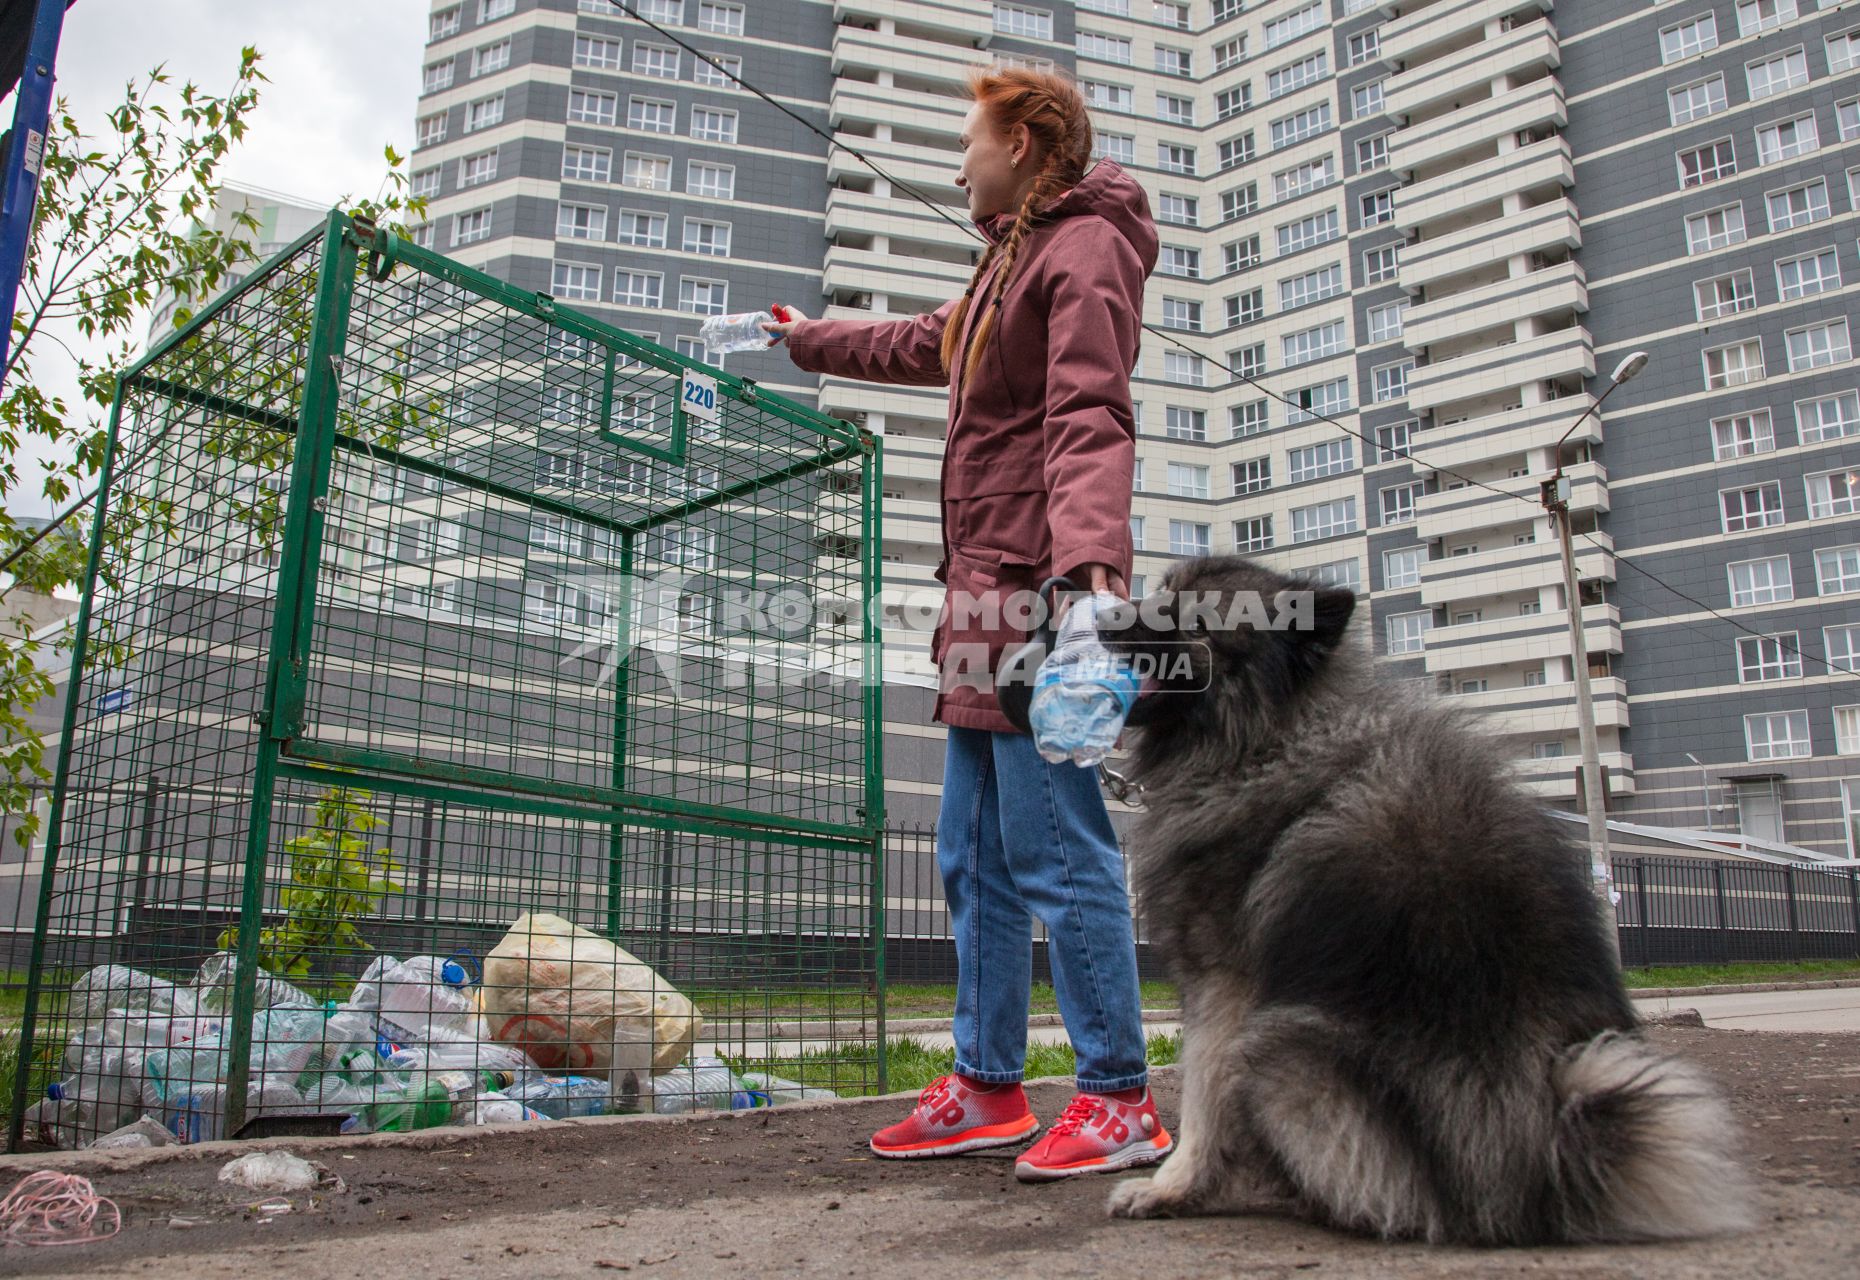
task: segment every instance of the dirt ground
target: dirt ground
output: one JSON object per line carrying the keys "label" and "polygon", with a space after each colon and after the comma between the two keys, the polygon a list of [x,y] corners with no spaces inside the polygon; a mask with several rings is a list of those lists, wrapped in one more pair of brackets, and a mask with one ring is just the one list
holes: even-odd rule
{"label": "dirt ground", "polygon": [[[332,1168],[347,1190],[264,1198],[217,1184],[219,1166],[252,1145],[215,1144],[181,1151],[0,1159],[0,1186],[39,1166],[84,1173],[121,1206],[125,1230],[113,1241],[73,1248],[0,1250],[0,1273],[340,1279],[596,1276],[627,1272],[649,1277],[934,1275],[938,1277],[1457,1276],[1853,1278],[1860,1265],[1860,1036],[1663,1028],[1650,1032],[1658,1044],[1693,1056],[1731,1091],[1762,1186],[1762,1227],[1744,1236],[1683,1245],[1490,1252],[1375,1243],[1279,1218],[1129,1222],[1104,1217],[1105,1177],[1028,1188],[1012,1179],[1012,1152],[919,1162],[878,1162],[864,1148],[868,1132],[901,1114],[902,1100],[834,1103],[712,1117],[601,1120],[344,1140],[273,1142]],[[1029,1090],[1043,1120],[1058,1114],[1070,1090],[1056,1081]],[[1180,1080],[1167,1068],[1155,1080],[1165,1123],[1173,1123]],[[291,1212],[266,1214],[251,1205],[288,1199]]]}

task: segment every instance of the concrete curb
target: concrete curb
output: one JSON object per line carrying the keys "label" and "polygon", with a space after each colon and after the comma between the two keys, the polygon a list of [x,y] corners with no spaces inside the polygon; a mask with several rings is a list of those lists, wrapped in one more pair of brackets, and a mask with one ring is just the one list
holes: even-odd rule
{"label": "concrete curb", "polygon": [[1628,989],[1630,999],[1689,997],[1697,996],[1750,994],[1770,992],[1860,988],[1860,979],[1829,979],[1769,983]]}

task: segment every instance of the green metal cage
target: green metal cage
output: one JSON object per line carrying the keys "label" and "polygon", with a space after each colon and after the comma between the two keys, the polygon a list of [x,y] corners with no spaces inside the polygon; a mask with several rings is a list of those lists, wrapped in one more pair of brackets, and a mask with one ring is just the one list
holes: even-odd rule
{"label": "green metal cage", "polygon": [[[850,1094],[885,1088],[878,630],[880,443],[874,436],[334,211],[323,228],[281,252],[153,350],[121,379],[92,541],[48,832],[12,1116],[11,1145],[32,1140],[25,1118],[55,1081],[68,1098],[117,1091],[122,1106],[64,1120],[82,1142],[136,1107],[174,1115],[177,1038],[212,1035],[214,1132],[234,1135],[254,1116],[316,1112],[274,1089],[279,1004],[343,1009],[377,955],[450,957],[471,972],[522,912],[549,912],[613,941],[692,1002],[705,1021],[698,1042],[732,1067]],[[101,965],[178,986],[195,1020],[88,975]],[[100,1060],[130,1076],[126,1048],[141,1079],[85,1082]]]}

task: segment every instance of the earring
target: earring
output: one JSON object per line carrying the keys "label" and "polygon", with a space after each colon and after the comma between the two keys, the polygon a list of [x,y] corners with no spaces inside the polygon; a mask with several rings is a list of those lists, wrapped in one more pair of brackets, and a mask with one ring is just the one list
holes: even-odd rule
{"label": "earring", "polygon": [[1010,160],[1010,168],[1017,168],[1019,163],[1018,158],[1015,158]]}

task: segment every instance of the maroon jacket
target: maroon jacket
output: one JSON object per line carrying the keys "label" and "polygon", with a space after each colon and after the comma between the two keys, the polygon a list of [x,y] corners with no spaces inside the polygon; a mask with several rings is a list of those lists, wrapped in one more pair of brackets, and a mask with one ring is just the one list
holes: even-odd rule
{"label": "maroon jacket", "polygon": [[[1132,553],[1130,521],[1135,435],[1130,387],[1138,350],[1144,282],[1157,260],[1158,240],[1143,189],[1114,162],[1101,161],[1050,207],[1053,219],[1029,234],[972,384],[963,386],[959,369],[951,392],[941,488],[944,558],[936,573],[948,589],[931,648],[941,676],[934,718],[953,726],[1012,732],[993,694],[992,674],[1003,651],[1026,640],[1025,617],[1001,606],[1016,592],[1033,592],[1044,578],[1101,561],[1129,578]],[[810,320],[797,326],[788,339],[792,359],[804,370],[885,383],[947,385],[938,354],[954,301],[925,316],[893,321]],[[1002,214],[976,224],[992,242],[1011,228],[1013,216]],[[977,300],[991,296],[993,269],[976,290]],[[971,329],[982,311],[976,306],[964,326]]]}

